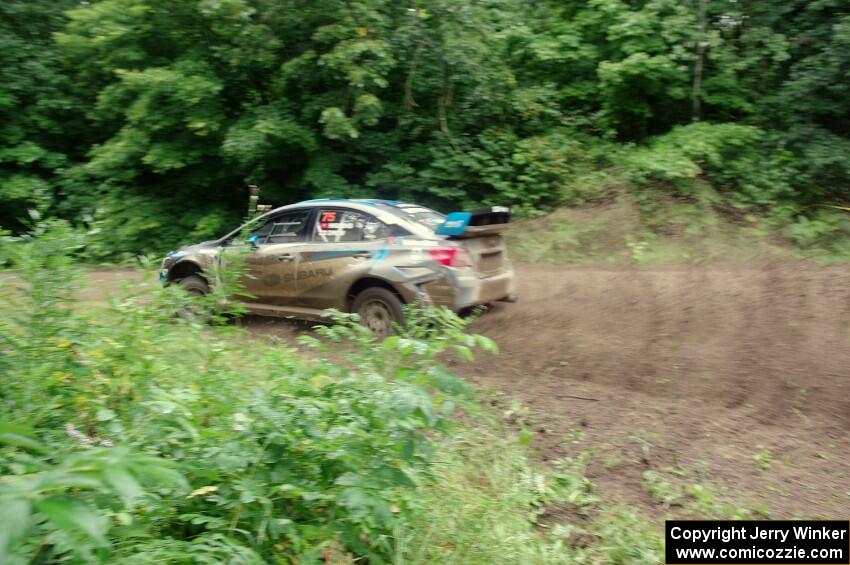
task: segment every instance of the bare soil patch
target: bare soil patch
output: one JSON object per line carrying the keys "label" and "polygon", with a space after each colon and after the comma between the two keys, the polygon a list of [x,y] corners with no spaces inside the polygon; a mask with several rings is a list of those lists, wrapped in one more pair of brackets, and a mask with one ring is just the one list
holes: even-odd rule
{"label": "bare soil patch", "polygon": [[772,517],[834,517],[847,515],[850,510],[850,275],[849,267],[783,261],[752,265],[639,267],[579,267],[524,265],[519,267],[521,303],[497,307],[474,323],[474,330],[497,340],[502,352],[456,369],[477,386],[498,390],[528,405],[530,425],[535,429],[535,446],[543,460],[557,458],[582,448],[595,451],[588,474],[603,496],[652,513],[663,510],[642,485],[644,471],[652,469],[675,481],[712,484],[727,500],[766,509]]}

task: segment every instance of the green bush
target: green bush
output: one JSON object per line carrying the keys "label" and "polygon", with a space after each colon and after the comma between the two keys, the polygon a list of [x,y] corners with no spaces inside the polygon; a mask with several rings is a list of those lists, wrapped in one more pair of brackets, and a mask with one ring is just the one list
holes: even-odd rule
{"label": "green bush", "polygon": [[[352,554],[380,563],[394,555],[393,532],[414,506],[411,493],[429,477],[435,434],[450,427],[448,418],[458,404],[468,404],[468,388],[434,361],[439,353],[451,349],[468,358],[473,346],[493,347],[488,340],[463,333],[465,323],[450,314],[424,313],[428,323],[379,343],[349,315],[305,340],[321,351],[303,358],[284,346],[255,342],[235,327],[206,327],[174,317],[187,298],[173,288],[160,289],[151,296],[127,296],[95,311],[84,311],[73,303],[74,265],[67,252],[77,248],[79,238],[62,223],[24,241],[3,240],[3,252],[15,266],[14,284],[4,286],[0,312],[0,370],[4,375],[0,396],[0,503],[6,519],[0,531],[0,561],[7,563],[75,561],[170,562],[317,562],[331,554]],[[346,349],[347,361],[322,353],[324,340]]]}
{"label": "green bush", "polygon": [[697,180],[703,178],[711,182],[732,206],[743,208],[774,205],[793,195],[791,183],[794,172],[790,155],[779,149],[773,149],[766,135],[760,128],[735,124],[714,124],[703,122],[673,128],[669,133],[656,137],[649,144],[625,150],[615,157],[615,162],[623,167],[631,180],[644,185],[660,181],[673,187],[679,195],[692,196],[698,188]]}
{"label": "green bush", "polygon": [[804,250],[822,250],[845,256],[850,252],[850,212],[834,210],[820,210],[808,216],[800,215],[796,220],[785,227],[785,235]]}
{"label": "green bush", "polygon": [[[83,256],[89,261],[102,261],[135,256],[155,250],[160,251],[175,248],[182,244],[193,243],[220,237],[235,227],[239,219],[238,214],[220,209],[187,207],[185,202],[173,199],[159,199],[128,194],[121,197],[107,197],[101,201],[98,208],[88,222],[88,232]],[[174,215],[176,209],[182,210],[178,217]]]}

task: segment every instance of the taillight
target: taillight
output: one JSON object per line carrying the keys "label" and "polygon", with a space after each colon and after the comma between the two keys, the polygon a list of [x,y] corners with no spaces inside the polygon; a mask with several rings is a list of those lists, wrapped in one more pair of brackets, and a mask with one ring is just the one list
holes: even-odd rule
{"label": "taillight", "polygon": [[430,257],[442,265],[454,267],[465,267],[470,265],[469,256],[465,249],[451,246],[441,246],[439,247],[433,247],[428,249]]}

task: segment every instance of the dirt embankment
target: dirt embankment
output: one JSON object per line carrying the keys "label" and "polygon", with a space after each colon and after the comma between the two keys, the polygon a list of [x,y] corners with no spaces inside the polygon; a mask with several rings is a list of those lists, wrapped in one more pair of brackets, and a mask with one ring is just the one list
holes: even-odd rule
{"label": "dirt embankment", "polygon": [[658,505],[641,485],[644,470],[666,473],[671,481],[711,483],[730,499],[763,505],[774,517],[800,515],[831,517],[847,515],[850,502],[850,268],[783,262],[748,265],[601,268],[527,265],[519,266],[521,303],[498,307],[474,323],[474,330],[497,340],[502,353],[456,369],[477,385],[503,392],[527,404],[536,434],[535,444],[543,458],[557,458],[571,449],[593,449],[596,455],[588,472],[606,496],[653,511]]}

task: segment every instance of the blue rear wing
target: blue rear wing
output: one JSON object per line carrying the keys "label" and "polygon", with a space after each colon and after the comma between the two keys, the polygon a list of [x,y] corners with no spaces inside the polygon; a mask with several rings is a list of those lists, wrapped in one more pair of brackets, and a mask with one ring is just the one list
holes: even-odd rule
{"label": "blue rear wing", "polygon": [[489,208],[467,211],[460,211],[449,213],[443,223],[435,229],[435,234],[456,238],[467,238],[502,232],[510,221],[511,209],[503,206],[494,206]]}

